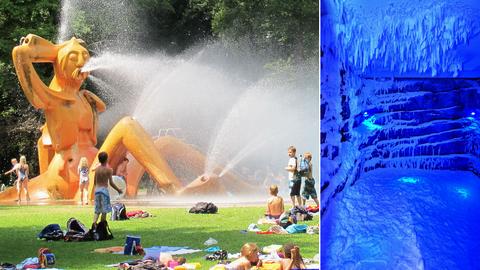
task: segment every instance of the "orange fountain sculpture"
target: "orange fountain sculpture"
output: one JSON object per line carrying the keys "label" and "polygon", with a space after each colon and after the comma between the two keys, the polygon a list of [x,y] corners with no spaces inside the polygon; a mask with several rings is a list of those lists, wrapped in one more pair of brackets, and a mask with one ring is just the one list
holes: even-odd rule
{"label": "orange fountain sculpture", "polygon": [[[128,151],[135,159],[129,167],[132,174],[127,181],[127,196],[134,197],[138,189],[139,180],[145,169],[162,189],[171,194],[195,194],[224,193],[226,189],[216,176],[201,176],[190,183],[179,180],[165,158],[171,157],[173,162],[181,157],[187,157],[195,175],[201,175],[205,157],[194,148],[172,137],[159,138],[156,144],[148,133],[131,117],[122,118],[110,131],[99,151],[95,146],[97,142],[98,114],[106,110],[105,104],[98,96],[87,90],[79,90],[82,84],[89,74],[80,70],[91,57],[82,40],[74,38],[61,44],[54,44],[36,35],[30,34],[21,40],[21,44],[13,49],[13,60],[17,75],[24,93],[31,104],[36,108],[44,111],[46,123],[42,128],[42,134],[37,144],[40,168],[40,174],[31,181],[29,187],[31,199],[73,199],[77,193],[79,181],[77,167],[81,157],[86,157],[93,167],[98,163],[97,154],[100,150],[107,152],[111,158],[110,167],[115,168]],[[54,76],[49,86],[45,85],[34,69],[33,63],[52,63],[54,67]],[[241,187],[246,193],[254,189],[241,181],[236,184],[236,177],[228,174],[225,183]],[[12,188],[0,194],[0,200],[15,199],[16,191]],[[93,181],[90,181],[89,191],[93,190]],[[89,179],[93,179],[92,172]]]}

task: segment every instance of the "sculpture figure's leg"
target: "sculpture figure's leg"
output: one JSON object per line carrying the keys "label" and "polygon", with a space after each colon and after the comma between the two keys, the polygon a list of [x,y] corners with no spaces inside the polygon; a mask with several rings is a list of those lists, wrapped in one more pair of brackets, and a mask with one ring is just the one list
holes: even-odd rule
{"label": "sculpture figure's leg", "polygon": [[[178,194],[214,194],[225,193],[229,191],[236,194],[251,194],[259,189],[251,185],[240,179],[232,173],[227,173],[220,179],[213,175],[202,179],[204,172],[206,158],[201,152],[190,145],[174,137],[168,136],[163,136],[154,141],[155,146],[161,154],[166,159],[172,164],[175,164],[177,177],[182,181],[184,187],[178,191]],[[128,175],[126,197],[135,197],[137,194],[139,183],[145,171],[135,160],[131,160],[128,166]],[[223,169],[219,167],[214,172],[218,173]]]}
{"label": "sculpture figure's leg", "polygon": [[141,165],[136,159],[128,159],[130,160],[127,166],[128,175],[126,181],[126,187],[125,196],[128,198],[135,198],[137,195],[140,181],[145,172],[145,170]]}
{"label": "sculpture figure's leg", "polygon": [[40,174],[41,174],[47,171],[49,165],[55,154],[53,147],[50,145],[44,145],[42,137],[40,137],[37,143],[38,156],[39,160]]}
{"label": "sculpture figure's leg", "polygon": [[[170,192],[177,190],[182,187],[182,183],[177,178],[166,161],[156,149],[150,135],[131,117],[125,117],[116,124],[110,132],[99,151],[99,152],[107,152],[111,157],[113,153],[125,153],[127,150],[139,162],[156,181],[160,187]],[[94,195],[93,192],[94,181],[91,181],[89,188],[89,193],[92,199]],[[90,179],[94,180],[94,172],[90,172]],[[95,167],[98,162],[98,155],[93,165]]]}

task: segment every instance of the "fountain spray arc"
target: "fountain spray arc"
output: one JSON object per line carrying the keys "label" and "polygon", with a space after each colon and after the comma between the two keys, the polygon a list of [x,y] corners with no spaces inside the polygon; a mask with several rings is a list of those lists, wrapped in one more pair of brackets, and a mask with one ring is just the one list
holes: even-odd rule
{"label": "fountain spray arc", "polygon": [[[99,135],[101,139],[124,115],[134,115],[135,120],[156,140],[155,145],[182,186],[190,185],[190,179],[196,179],[196,184],[219,178],[214,176],[201,177],[205,173],[222,175],[222,179],[217,180],[228,188],[218,188],[219,192],[231,194],[256,186],[257,191],[259,182],[266,185],[278,179],[283,172],[287,147],[293,143],[298,149],[318,153],[318,75],[303,81],[305,70],[294,71],[294,78],[266,72],[257,56],[247,57],[233,53],[231,49],[217,43],[201,44],[177,56],[170,56],[160,52],[145,53],[145,48],[134,49],[131,37],[120,42],[114,40],[95,48],[97,53],[82,70],[90,73],[91,83],[95,86],[102,97],[107,97],[108,109],[100,117]],[[180,154],[169,154],[176,147],[164,146],[175,138],[155,138],[159,130],[173,129],[177,130],[178,141],[195,149],[194,166]],[[91,1],[87,4],[80,1],[64,1],[68,12],[60,27],[66,36],[73,34],[71,20],[79,15],[76,10],[83,5],[96,5],[96,1]],[[126,17],[131,17],[133,13],[129,7],[110,9],[106,12],[121,13]],[[137,165],[135,160],[129,165],[130,177],[142,177],[143,167],[136,171],[132,168]],[[129,30],[137,28],[121,23],[115,26]],[[137,192],[127,186],[127,193],[133,196]],[[115,152],[113,156],[123,156],[124,150]],[[252,181],[240,181],[237,174]],[[206,159],[202,157],[202,152],[209,153]],[[106,31],[99,29],[99,33],[104,36]],[[274,176],[267,180],[269,172]],[[82,14],[87,18],[91,14]]]}

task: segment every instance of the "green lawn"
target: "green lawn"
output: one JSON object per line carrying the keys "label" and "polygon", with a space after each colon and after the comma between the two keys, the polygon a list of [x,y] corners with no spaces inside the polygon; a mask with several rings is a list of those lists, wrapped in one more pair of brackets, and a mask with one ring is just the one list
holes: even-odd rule
{"label": "green lawn", "polygon": [[[127,211],[139,209],[145,210],[156,216],[150,218],[108,222],[115,238],[109,241],[93,242],[48,242],[41,240],[37,240],[36,236],[47,224],[58,223],[65,231],[67,220],[71,217],[75,217],[89,227],[92,221],[93,206],[0,206],[0,262],[18,263],[28,257],[35,257],[37,250],[41,247],[49,247],[55,255],[57,262],[55,267],[66,269],[116,269],[104,267],[105,265],[141,257],[93,253],[93,249],[106,247],[123,245],[126,235],[141,235],[142,247],[148,247],[156,245],[175,246],[187,246],[198,249],[205,249],[203,242],[211,236],[217,240],[220,247],[231,253],[239,252],[242,245],[246,242],[254,242],[261,247],[273,244],[281,244],[292,242],[300,246],[302,255],[306,258],[311,258],[319,252],[319,235],[298,234],[286,235],[259,235],[252,233],[242,234],[239,230],[245,230],[250,223],[255,223],[264,211],[264,207],[248,207],[220,208],[218,214],[211,215],[189,214],[186,208],[162,208],[127,206]],[[207,269],[215,263],[204,259],[205,251],[196,253],[184,255],[188,262],[198,262],[202,264],[202,269]],[[314,226],[319,223],[319,219],[316,215],[313,220],[305,223]],[[266,229],[269,225],[260,225],[261,229]]]}

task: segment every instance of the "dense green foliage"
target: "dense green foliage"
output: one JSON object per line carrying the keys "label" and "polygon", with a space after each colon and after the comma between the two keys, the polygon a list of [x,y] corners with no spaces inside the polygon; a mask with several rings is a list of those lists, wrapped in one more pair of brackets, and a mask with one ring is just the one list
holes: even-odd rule
{"label": "dense green foliage", "polygon": [[[21,37],[29,33],[35,33],[49,39],[53,39],[56,33],[56,17],[59,7],[58,1],[44,0],[2,0],[0,4],[0,156],[1,172],[11,168],[10,159],[14,157],[18,158],[22,154],[27,156],[27,161],[31,164],[33,174],[38,173],[36,143],[40,135],[39,129],[43,123],[42,114],[34,110],[25,97],[19,86],[11,58],[11,50],[18,44]],[[52,67],[42,66],[36,69],[42,75],[49,76]],[[2,173],[2,180],[7,179]]]}
{"label": "dense green foliage", "polygon": [[[129,20],[128,37],[149,48],[158,48],[173,54],[179,53],[198,42],[215,39],[221,40],[230,46],[245,48],[265,57],[266,67],[285,68],[297,64],[308,64],[318,69],[319,15],[319,1],[308,0],[135,0],[133,1],[118,1],[127,6],[130,16],[119,18],[109,17],[106,11],[108,1],[96,1],[98,6],[81,8],[75,13],[71,26],[75,35],[85,40],[94,54],[96,49],[122,35],[116,31],[100,31],[96,26],[100,25],[113,28],[122,20]],[[10,158],[25,154],[32,168],[33,176],[38,172],[36,142],[40,135],[39,130],[44,121],[41,112],[35,111],[26,100],[19,86],[11,60],[11,51],[21,38],[29,33],[34,33],[54,41],[57,33],[60,4],[58,0],[1,0],[0,6],[0,170],[4,171],[10,168]],[[47,65],[37,68],[47,82],[51,72],[51,67]],[[2,173],[1,180],[7,179]],[[88,88],[95,91],[93,87]]]}
{"label": "dense green foliage", "polygon": [[[250,223],[254,223],[262,214],[264,209],[259,207],[237,208],[220,208],[219,213],[214,215],[201,215],[190,214],[184,209],[165,209],[151,208],[143,209],[155,215],[151,218],[109,222],[110,226],[115,238],[109,241],[97,242],[48,242],[36,239],[36,235],[48,224],[57,223],[65,230],[67,220],[71,217],[75,217],[89,227],[93,214],[93,207],[69,206],[30,206],[13,207],[0,206],[0,239],[2,239],[0,246],[0,262],[18,263],[28,257],[34,257],[39,247],[48,247],[54,252],[57,262],[55,267],[63,269],[117,269],[104,267],[108,264],[112,264],[139,257],[129,257],[122,255],[92,253],[94,249],[115,246],[123,246],[126,235],[140,235],[143,248],[157,245],[178,246],[187,246],[198,249],[204,249],[204,241],[211,237],[217,240],[220,247],[231,253],[238,253],[242,245],[247,242],[253,242],[262,247],[273,244],[282,244],[293,242],[301,247],[301,253],[304,258],[311,258],[319,252],[319,235],[298,234],[284,235],[260,235],[250,232],[244,235],[239,230],[245,230]],[[187,262],[198,262],[202,264],[202,269],[209,269],[214,263],[204,259],[205,251],[186,255]],[[317,215],[313,220],[305,223],[311,225],[318,225],[319,220]],[[269,225],[260,225],[261,229],[266,229]],[[127,206],[128,210],[134,209]]]}
{"label": "dense green foliage", "polygon": [[319,20],[319,6],[318,1],[306,0],[261,0],[257,1],[245,0],[221,0],[214,4],[212,25],[213,31],[224,38],[245,42],[252,48],[274,58],[280,58],[287,59],[291,57],[297,62],[302,62],[306,60],[311,59],[318,62],[318,46],[319,38],[318,34]]}

